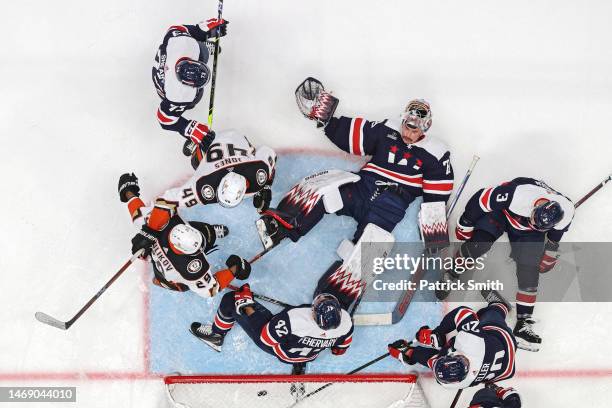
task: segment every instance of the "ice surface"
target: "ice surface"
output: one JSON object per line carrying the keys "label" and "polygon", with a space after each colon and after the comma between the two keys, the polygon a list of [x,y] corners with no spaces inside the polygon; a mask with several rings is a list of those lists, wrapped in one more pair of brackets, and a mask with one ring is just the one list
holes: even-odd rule
{"label": "ice surface", "polygon": [[[194,370],[204,367],[203,346],[192,341],[184,325],[176,323],[177,345],[193,347],[194,355],[178,347],[170,351],[164,337],[146,354],[148,314],[141,291],[151,279],[140,265],[128,270],[78,322],[66,332],[39,324],[32,316],[39,310],[66,321],[129,257],[129,240],[133,231],[124,207],[116,198],[116,180],[123,171],[136,171],[147,200],[187,177],[191,168],[181,154],[178,136],[162,131],[153,117],[158,101],[150,79],[150,65],[165,28],[173,24],[194,22],[216,15],[216,1],[108,0],[103,2],[68,0],[49,2],[26,0],[2,4],[4,39],[0,62],[0,161],[2,200],[0,315],[0,385],[78,385],[79,401],[66,407],[162,407],[162,386],[148,371],[185,366],[195,357]],[[481,187],[522,175],[539,177],[575,200],[611,171],[612,51],[610,47],[612,3],[602,0],[588,2],[519,0],[504,3],[481,0],[428,2],[347,0],[309,2],[225,0],[225,16],[231,21],[228,36],[223,40],[213,127],[244,130],[255,144],[336,151],[295,108],[292,91],[308,74],[319,78],[341,101],[337,113],[379,119],[397,114],[411,97],[426,97],[432,104],[434,121],[430,133],[448,142],[457,174],[462,175],[474,152],[482,156],[463,199]],[[539,304],[536,311],[544,344],[540,353],[518,353],[517,378],[504,382],[520,389],[526,407],[608,406],[612,385],[612,356],[608,351],[611,304]],[[580,208],[566,239],[575,242],[612,241],[611,191],[609,185]],[[424,385],[435,407],[449,407],[452,395],[426,380]],[[282,272],[262,260],[253,277]],[[160,323],[183,318],[179,316],[152,317],[152,334]],[[202,103],[189,116],[204,121],[208,104]],[[209,306],[199,302],[193,318],[204,318]],[[158,293],[151,289],[152,312],[157,313]],[[465,391],[459,406],[467,406],[472,392]],[[313,284],[305,291],[286,295],[309,297]],[[180,297],[165,293],[169,304]],[[330,222],[343,223],[342,217],[328,217]]]}

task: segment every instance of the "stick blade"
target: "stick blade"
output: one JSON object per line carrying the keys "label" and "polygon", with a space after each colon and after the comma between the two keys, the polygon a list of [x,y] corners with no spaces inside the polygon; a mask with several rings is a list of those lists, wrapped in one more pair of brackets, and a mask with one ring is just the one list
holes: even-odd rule
{"label": "stick blade", "polygon": [[35,318],[40,322],[57,328],[63,330],[67,330],[68,327],[66,322],[63,322],[56,319],[42,312],[36,312],[35,314]]}

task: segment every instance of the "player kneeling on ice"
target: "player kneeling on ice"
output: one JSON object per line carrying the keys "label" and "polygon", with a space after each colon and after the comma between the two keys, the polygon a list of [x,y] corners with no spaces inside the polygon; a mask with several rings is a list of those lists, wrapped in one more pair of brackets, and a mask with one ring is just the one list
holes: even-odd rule
{"label": "player kneeling on ice", "polygon": [[[510,256],[516,261],[516,273],[518,281],[518,291],[516,295],[517,321],[514,331],[520,348],[532,351],[538,351],[542,340],[533,330],[532,326],[534,322],[532,318],[537,296],[539,281],[539,274],[552,270],[557,262],[559,243],[564,233],[568,230],[574,215],[574,205],[571,200],[553,189],[543,182],[532,178],[520,177],[496,187],[481,189],[470,198],[463,213],[457,222],[456,231],[457,239],[465,241],[454,256],[475,259],[481,257],[490,250],[494,242],[507,232],[512,250]],[[450,270],[445,273],[442,282],[450,282],[458,280],[462,272]],[[439,290],[435,293],[440,300],[449,296],[450,290]]]}
{"label": "player kneeling on ice", "polygon": [[249,278],[251,268],[248,262],[236,255],[231,255],[226,262],[227,268],[213,273],[206,257],[206,253],[213,249],[217,239],[225,237],[229,232],[225,225],[212,225],[201,222],[183,220],[178,214],[156,218],[150,208],[146,208],[139,196],[140,189],[136,175],[127,173],[120,177],[118,189],[121,202],[126,203],[134,224],[141,226],[141,230],[132,240],[132,254],[141,249],[145,250],[143,258],[150,257],[154,274],[153,283],[166,289],[183,292],[191,290],[203,297],[212,297],[229,285],[234,278],[242,280]]}
{"label": "player kneeling on ice", "polygon": [[[438,327],[432,330],[427,326],[422,327],[416,332],[415,341],[410,343],[404,340],[398,340],[388,346],[390,354],[405,364],[412,365],[418,363],[431,369],[437,382],[446,388],[460,389],[486,383],[501,381],[513,377],[515,370],[516,340],[505,320],[511,307],[497,292],[491,292],[487,300],[491,302],[488,306],[477,311],[465,306],[458,307],[445,316]],[[458,332],[454,337],[446,338],[453,331]]]}
{"label": "player kneeling on ice", "polygon": [[276,315],[254,300],[249,285],[245,284],[239,290],[227,292],[223,297],[213,323],[205,324],[194,322],[191,326],[191,332],[206,344],[215,350],[220,352],[225,337],[236,321],[261,350],[276,357],[283,363],[300,365],[313,360],[325,349],[330,349],[334,355],[343,355],[351,344],[353,327],[351,316],[340,305],[334,296],[327,294],[321,294],[314,299],[312,304],[286,308]]}
{"label": "player kneeling on ice", "polygon": [[191,148],[186,147],[192,144],[206,151],[216,136],[206,124],[184,118],[183,113],[187,110],[193,109],[201,99],[204,93],[204,86],[209,82],[211,75],[210,69],[207,65],[210,53],[208,47],[213,44],[207,41],[218,35],[222,36],[226,35],[228,21],[213,18],[195,25],[175,25],[170,27],[166,33],[155,57],[155,63],[152,70],[153,82],[158,94],[162,100],[157,111],[157,118],[162,128],[166,130],[176,131],[186,139],[184,153],[191,156]]}

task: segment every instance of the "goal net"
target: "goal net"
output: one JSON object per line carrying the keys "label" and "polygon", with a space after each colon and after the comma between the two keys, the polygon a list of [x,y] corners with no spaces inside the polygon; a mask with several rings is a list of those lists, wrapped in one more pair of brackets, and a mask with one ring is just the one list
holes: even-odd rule
{"label": "goal net", "polygon": [[301,408],[343,407],[360,408],[423,408],[430,408],[415,375],[366,374],[368,375],[304,375],[300,376],[284,375],[217,375],[169,376],[164,378],[169,398],[174,408],[288,408],[292,407]]}

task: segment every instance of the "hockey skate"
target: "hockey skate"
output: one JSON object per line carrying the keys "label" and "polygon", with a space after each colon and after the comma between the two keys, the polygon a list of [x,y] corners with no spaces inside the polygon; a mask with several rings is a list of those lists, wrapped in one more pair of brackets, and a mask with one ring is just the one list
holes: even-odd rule
{"label": "hockey skate", "polygon": [[486,302],[490,304],[493,303],[500,303],[507,307],[509,312],[513,309],[511,305],[498,291],[490,289],[484,289],[480,292]]}
{"label": "hockey skate", "polygon": [[284,220],[278,212],[271,210],[266,210],[260,219],[256,220],[256,225],[259,236],[263,246],[266,251],[278,245],[285,237],[290,237],[294,242],[298,240],[291,237],[290,231],[293,227],[290,223]]}
{"label": "hockey skate", "polygon": [[460,275],[452,270],[448,270],[444,272],[442,277],[438,280],[436,284],[435,295],[438,300],[444,300],[450,295],[451,289],[451,285],[459,280]]}
{"label": "hockey skate", "polygon": [[533,319],[529,318],[521,318],[523,319],[518,319],[513,331],[515,337],[517,342],[517,347],[524,350],[535,352],[539,351],[540,346],[542,341],[541,337],[536,334],[533,330],[533,325],[537,322]]}
{"label": "hockey skate", "polygon": [[190,332],[195,336],[214,350],[218,352],[221,352],[224,339],[223,335],[212,332],[212,324],[204,324],[197,322],[193,322],[190,328]]}

